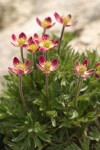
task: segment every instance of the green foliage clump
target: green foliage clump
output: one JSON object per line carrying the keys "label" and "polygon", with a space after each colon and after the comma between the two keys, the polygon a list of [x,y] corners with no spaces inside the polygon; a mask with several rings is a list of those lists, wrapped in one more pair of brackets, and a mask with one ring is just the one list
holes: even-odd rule
{"label": "green foliage clump", "polygon": [[[100,79],[97,80],[92,74],[88,79],[83,79],[81,85],[80,94],[77,99],[77,107],[74,107],[74,100],[77,82],[78,78],[74,72],[74,65],[76,60],[82,61],[87,58],[90,60],[89,65],[90,68],[95,68],[96,62],[100,61],[100,58],[97,54],[96,49],[92,52],[88,51],[84,54],[75,53],[71,47],[67,45],[68,41],[72,38],[70,34],[68,36],[64,35],[64,40],[62,44],[61,50],[61,54],[59,58],[59,68],[55,73],[50,74],[49,81],[49,95],[47,100],[45,89],[45,77],[43,73],[37,69],[27,76],[23,76],[23,90],[24,96],[27,102],[28,109],[28,113],[25,113],[22,108],[20,101],[20,97],[18,89],[18,77],[9,73],[9,75],[5,75],[4,77],[6,81],[6,88],[2,94],[0,98],[0,139],[1,141],[0,146],[0,150],[100,150],[100,126],[99,122],[100,112],[99,110],[100,106]],[[51,58],[58,57],[57,49],[50,51],[49,56]],[[26,56],[31,59],[30,55]]]}

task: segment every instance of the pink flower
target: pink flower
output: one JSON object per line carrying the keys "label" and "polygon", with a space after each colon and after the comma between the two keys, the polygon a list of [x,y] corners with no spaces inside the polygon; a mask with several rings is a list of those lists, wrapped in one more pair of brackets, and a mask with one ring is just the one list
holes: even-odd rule
{"label": "pink flower", "polygon": [[54,71],[58,69],[58,59],[54,59],[51,61],[47,61],[45,57],[44,56],[40,56],[39,59],[39,64],[37,64],[37,67],[46,74],[50,74],[53,70]]}
{"label": "pink flower", "polygon": [[11,73],[20,75],[29,74],[31,71],[32,73],[33,68],[29,68],[30,64],[30,60],[28,58],[28,61],[27,59],[25,63],[21,63],[19,59],[16,57],[13,59],[13,64],[14,68],[12,68],[8,67],[8,69]]}
{"label": "pink flower", "polygon": [[100,78],[100,62],[99,62],[97,63],[96,64],[96,69],[95,76],[96,78]]}
{"label": "pink flower", "polygon": [[88,67],[87,69],[89,61],[87,58],[86,60],[85,60],[81,63],[80,64],[77,60],[75,63],[75,73],[83,78],[88,78],[90,74],[93,74],[95,70],[93,69],[87,71]]}
{"label": "pink flower", "polygon": [[35,41],[31,40],[30,43],[29,41],[26,47],[26,49],[30,52],[34,53],[38,51],[39,50],[39,46],[37,45]]}
{"label": "pink flower", "polygon": [[35,40],[35,41],[39,46],[39,48],[40,46],[39,51],[44,52],[52,49],[58,45],[59,43],[59,41],[55,41],[51,40],[47,34],[45,34],[42,36],[42,40]]}
{"label": "pink flower", "polygon": [[21,32],[23,33],[20,33],[20,34],[17,38],[15,34],[12,34],[12,41],[11,42],[14,46],[19,47],[25,47],[27,45],[28,41],[25,33]]}
{"label": "pink flower", "polygon": [[62,24],[64,25],[62,26],[66,26],[66,27],[74,25],[78,22],[76,21],[70,21],[72,20],[72,16],[70,14],[66,15],[64,15],[60,16],[56,11],[54,14],[54,15],[57,21],[58,22]]}
{"label": "pink flower", "polygon": [[55,23],[52,23],[52,21],[50,17],[45,18],[42,22],[41,20],[37,18],[36,20],[37,22],[42,28],[47,29],[51,28]]}

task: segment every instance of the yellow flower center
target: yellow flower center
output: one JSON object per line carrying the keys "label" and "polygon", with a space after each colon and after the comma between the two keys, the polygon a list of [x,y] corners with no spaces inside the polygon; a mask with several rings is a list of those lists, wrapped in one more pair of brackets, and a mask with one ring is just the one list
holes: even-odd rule
{"label": "yellow flower center", "polygon": [[86,65],[79,64],[79,66],[77,67],[79,74],[79,75],[83,75],[86,70],[87,72],[87,68]]}
{"label": "yellow flower center", "polygon": [[50,26],[51,23],[48,21],[42,21],[42,23],[41,24],[43,28],[45,28],[49,26]]}
{"label": "yellow flower center", "polygon": [[64,25],[67,25],[71,20],[72,19],[68,16],[64,16],[63,14],[62,18],[64,22]]}
{"label": "yellow flower center", "polygon": [[26,44],[27,42],[27,41],[23,36],[21,39],[20,37],[17,41],[19,46],[23,45],[21,44]]}
{"label": "yellow flower center", "polygon": [[52,41],[50,40],[46,40],[43,42],[43,46],[46,48],[50,48],[52,44]]}
{"label": "yellow flower center", "polygon": [[38,50],[39,46],[35,44],[31,44],[28,49],[33,52],[36,52]]}
{"label": "yellow flower center", "polygon": [[51,62],[47,62],[49,61],[45,62],[44,67],[45,72],[46,71],[50,71],[51,66]]}
{"label": "yellow flower center", "polygon": [[21,63],[20,63],[18,64],[17,64],[15,68],[16,68],[16,70],[20,69],[24,71],[26,70],[26,68],[25,64]]}

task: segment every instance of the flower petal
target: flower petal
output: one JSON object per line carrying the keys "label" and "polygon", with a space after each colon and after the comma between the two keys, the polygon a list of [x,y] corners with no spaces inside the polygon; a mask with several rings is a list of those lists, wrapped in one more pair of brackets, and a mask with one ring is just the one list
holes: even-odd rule
{"label": "flower petal", "polygon": [[40,44],[40,41],[39,40],[35,40],[34,38],[34,42],[38,45]]}
{"label": "flower petal", "polygon": [[17,40],[17,38],[15,34],[12,34],[12,40],[15,41]]}
{"label": "flower petal", "polygon": [[79,62],[76,60],[75,64],[75,68],[77,68],[79,66]]}
{"label": "flower petal", "polygon": [[25,74],[23,70],[19,69],[16,71],[16,74],[21,75]]}
{"label": "flower petal", "polygon": [[19,38],[20,38],[24,37],[26,39],[27,38],[25,33],[23,31],[21,34],[20,32]]}
{"label": "flower petal", "polygon": [[51,62],[53,67],[57,65],[58,65],[58,59],[53,59],[52,62]]}
{"label": "flower petal", "polygon": [[30,65],[30,60],[28,58],[25,63],[26,68],[28,68]]}
{"label": "flower petal", "polygon": [[87,59],[83,61],[82,64],[82,65],[86,65],[87,68],[89,61],[89,59]]}
{"label": "flower petal", "polygon": [[58,59],[53,59],[51,62],[52,65],[51,66],[50,70],[53,71],[57,69],[58,67]]}
{"label": "flower petal", "polygon": [[33,38],[38,39],[39,38],[38,34],[35,33],[33,36]]}
{"label": "flower petal", "polygon": [[12,68],[8,67],[9,72],[14,73],[12,74],[16,74],[16,71]]}
{"label": "flower petal", "polygon": [[56,12],[55,11],[54,15],[56,19],[59,23],[63,23],[63,20],[60,15]]}
{"label": "flower petal", "polygon": [[59,41],[57,40],[55,41],[53,41],[53,42],[55,46],[59,44]]}
{"label": "flower petal", "polygon": [[43,68],[45,61],[46,63],[46,58],[44,56],[40,56],[39,59],[39,63]]}
{"label": "flower petal", "polygon": [[45,40],[49,39],[49,35],[45,34],[43,34],[42,37],[43,40]]}
{"label": "flower petal", "polygon": [[45,21],[52,23],[50,22],[52,22],[51,17],[47,17],[46,19],[45,17]]}
{"label": "flower petal", "polygon": [[44,71],[44,68],[41,68],[43,67],[38,64],[37,65],[38,69],[41,69],[39,70]]}
{"label": "flower petal", "polygon": [[32,72],[33,70],[33,68],[29,68],[26,72],[25,70],[26,73],[24,74],[28,74]]}
{"label": "flower petal", "polygon": [[95,71],[95,69],[92,69],[87,71],[89,75],[90,74],[93,74]]}
{"label": "flower petal", "polygon": [[84,78],[89,78],[89,75],[85,75],[85,74],[80,77]]}
{"label": "flower petal", "polygon": [[28,40],[28,44],[30,44],[33,40],[31,36]]}
{"label": "flower petal", "polygon": [[15,66],[20,63],[20,60],[16,57],[14,57],[13,62],[14,67]]}
{"label": "flower petal", "polygon": [[36,18],[37,23],[41,26],[41,22],[40,19]]}
{"label": "flower petal", "polygon": [[48,50],[46,48],[40,47],[39,50],[41,52],[46,52]]}

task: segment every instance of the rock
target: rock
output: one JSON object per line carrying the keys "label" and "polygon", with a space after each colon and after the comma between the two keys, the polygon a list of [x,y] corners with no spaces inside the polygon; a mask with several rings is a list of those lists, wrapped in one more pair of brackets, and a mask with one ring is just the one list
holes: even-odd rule
{"label": "rock", "polygon": [[[72,27],[66,28],[66,31],[79,31],[78,35],[73,41],[69,43],[73,46],[76,51],[83,52],[87,49],[86,48],[91,50],[97,48],[99,53],[100,53],[100,28],[99,30],[100,24],[100,0],[91,1],[91,0],[86,1],[82,0],[72,0],[68,1],[56,0],[52,1],[52,0],[23,0],[25,1],[18,0],[14,0],[12,4],[12,0],[0,0],[0,22],[1,20],[0,26],[4,28],[0,33],[0,75],[3,74],[7,73],[7,70],[8,66],[12,66],[12,61],[15,56],[19,57],[20,55],[19,49],[14,47],[10,44],[11,34],[14,33],[18,35],[19,33],[23,31],[24,32],[29,36],[36,32],[40,34],[42,33],[42,28],[37,25],[36,21],[36,17],[38,17],[41,19],[43,19],[48,16],[52,16],[54,22],[56,20],[55,19],[53,15],[55,11],[59,12],[61,14],[72,14],[73,18],[74,18],[79,21],[78,22],[76,26]],[[52,32],[54,32],[60,35],[61,28],[62,28],[61,24],[56,23],[56,25],[51,29],[47,31],[47,33]]]}
{"label": "rock", "polygon": [[34,6],[34,0],[22,0],[24,1],[18,0],[0,0],[0,27],[1,29],[4,28],[8,27],[13,24],[20,23],[22,23],[27,19],[33,14]]}

